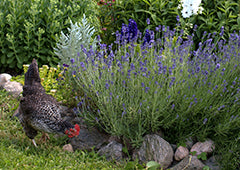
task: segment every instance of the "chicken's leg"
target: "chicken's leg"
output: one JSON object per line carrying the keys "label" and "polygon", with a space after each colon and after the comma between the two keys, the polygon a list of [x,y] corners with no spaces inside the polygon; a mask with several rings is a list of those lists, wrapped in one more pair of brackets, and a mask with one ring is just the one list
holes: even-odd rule
{"label": "chicken's leg", "polygon": [[46,142],[46,141],[50,139],[49,135],[46,133],[42,132],[43,135],[42,136],[40,139],[40,141]]}

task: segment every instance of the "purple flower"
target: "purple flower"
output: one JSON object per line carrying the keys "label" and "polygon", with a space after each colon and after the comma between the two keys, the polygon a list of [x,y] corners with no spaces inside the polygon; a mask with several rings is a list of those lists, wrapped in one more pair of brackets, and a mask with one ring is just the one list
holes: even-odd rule
{"label": "purple flower", "polygon": [[150,19],[148,17],[147,19],[147,23],[149,26],[150,22]]}
{"label": "purple flower", "polygon": [[75,62],[74,58],[71,58],[70,60],[72,64]]}
{"label": "purple flower", "polygon": [[75,70],[73,71],[72,72],[73,77],[76,77],[76,71]]}
{"label": "purple flower", "polygon": [[128,31],[128,26],[126,24],[122,23],[121,34],[122,36],[126,34],[124,33],[128,33],[129,29]]}
{"label": "purple flower", "polygon": [[133,19],[129,19],[129,24],[127,25],[123,23],[122,22],[121,34],[121,38],[120,38],[123,42],[123,36],[125,36],[125,39],[126,37],[128,42],[134,39],[137,35],[138,31],[137,24]]}
{"label": "purple flower", "polygon": [[149,87],[145,87],[145,93],[148,93],[148,91],[150,88]]}
{"label": "purple flower", "polygon": [[81,62],[80,65],[82,68],[85,68],[85,66],[84,62]]}
{"label": "purple flower", "polygon": [[107,82],[105,85],[106,89],[109,89],[109,84]]}
{"label": "purple flower", "polygon": [[220,64],[219,63],[216,65],[216,69],[219,69],[220,68]]}
{"label": "purple flower", "polygon": [[122,118],[126,113],[126,111],[123,111],[122,114]]}
{"label": "purple flower", "polygon": [[203,121],[203,124],[207,124],[206,123],[208,119],[206,117]]}
{"label": "purple flower", "polygon": [[101,40],[101,38],[99,34],[97,37],[97,41],[100,42]]}
{"label": "purple flower", "polygon": [[196,31],[198,26],[197,26],[195,23],[194,28],[193,30]]}
{"label": "purple flower", "polygon": [[184,58],[180,57],[179,62],[182,63],[183,63],[183,59]]}
{"label": "purple flower", "polygon": [[136,37],[138,32],[137,23],[136,24],[135,20],[131,19],[129,19],[129,26],[128,24],[129,36],[130,40],[131,40]]}
{"label": "purple flower", "polygon": [[180,18],[178,14],[176,18],[177,22],[181,21],[180,20]]}
{"label": "purple flower", "polygon": [[146,29],[146,33],[145,33],[143,45],[145,45],[146,41],[148,44],[150,41],[150,37],[151,39],[150,34],[148,29]]}
{"label": "purple flower", "polygon": [[222,26],[220,30],[221,31],[219,35],[222,36],[223,36],[224,32],[224,26]]}
{"label": "purple flower", "polygon": [[69,65],[65,64],[63,64],[63,67],[69,67]]}

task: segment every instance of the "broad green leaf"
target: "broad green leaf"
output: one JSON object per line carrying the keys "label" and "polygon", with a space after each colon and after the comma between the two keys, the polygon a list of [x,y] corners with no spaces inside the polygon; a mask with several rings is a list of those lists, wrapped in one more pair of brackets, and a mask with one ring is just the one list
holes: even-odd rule
{"label": "broad green leaf", "polygon": [[218,9],[224,13],[226,13],[226,10],[222,9],[224,8],[217,7]]}
{"label": "broad green leaf", "polygon": [[7,59],[7,64],[9,64],[13,62],[15,58],[13,57]]}
{"label": "broad green leaf", "polygon": [[12,57],[14,54],[14,52],[8,52],[7,55],[8,58],[12,58]]}
{"label": "broad green leaf", "polygon": [[1,55],[1,63],[4,64],[6,63],[6,55]]}
{"label": "broad green leaf", "polygon": [[222,16],[221,12],[217,12],[218,18],[220,21],[222,17]]}
{"label": "broad green leaf", "polygon": [[18,62],[17,65],[18,68],[21,69],[23,64]]}
{"label": "broad green leaf", "polygon": [[151,161],[146,164],[147,169],[154,170],[160,167],[160,164],[154,161]]}

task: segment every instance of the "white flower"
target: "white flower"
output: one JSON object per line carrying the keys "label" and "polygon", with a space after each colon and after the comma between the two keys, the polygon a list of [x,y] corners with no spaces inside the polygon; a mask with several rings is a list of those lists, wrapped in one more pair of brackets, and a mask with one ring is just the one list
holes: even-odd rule
{"label": "white flower", "polygon": [[200,13],[202,12],[202,8],[201,6],[201,10],[199,6],[201,4],[201,0],[181,0],[180,3],[181,3],[183,8],[181,12],[183,17],[186,18],[190,17],[192,15],[197,14],[199,10],[200,10],[199,14]]}
{"label": "white flower", "polygon": [[52,93],[56,93],[58,91],[55,89],[51,89],[50,92]]}
{"label": "white flower", "polygon": [[198,13],[201,14],[203,13],[201,12],[205,9],[203,7],[199,7]]}

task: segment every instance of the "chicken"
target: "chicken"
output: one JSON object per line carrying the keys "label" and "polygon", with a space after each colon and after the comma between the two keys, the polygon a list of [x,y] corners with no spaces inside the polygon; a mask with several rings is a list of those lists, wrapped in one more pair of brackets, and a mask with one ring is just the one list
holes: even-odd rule
{"label": "chicken", "polygon": [[63,121],[61,117],[60,111],[60,107],[54,97],[45,93],[45,89],[41,84],[41,80],[39,75],[38,64],[34,58],[25,75],[25,83],[23,89],[23,96],[20,100],[20,104],[16,115],[19,119],[25,133],[32,140],[33,144],[37,147],[34,137],[38,134],[38,131],[49,133],[65,134],[71,138],[79,135],[80,128],[78,124],[73,125],[67,121]]}

